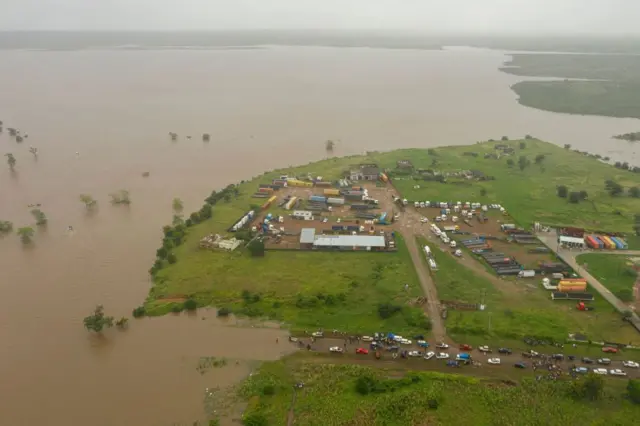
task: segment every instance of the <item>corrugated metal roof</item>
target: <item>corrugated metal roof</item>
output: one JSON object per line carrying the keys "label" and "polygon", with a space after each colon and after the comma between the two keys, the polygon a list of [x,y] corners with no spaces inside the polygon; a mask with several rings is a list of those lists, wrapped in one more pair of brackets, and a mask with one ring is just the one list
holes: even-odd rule
{"label": "corrugated metal roof", "polygon": [[315,238],[314,246],[333,247],[385,247],[385,240],[383,236],[371,236],[349,235],[331,236],[323,235]]}
{"label": "corrugated metal roof", "polygon": [[313,228],[304,228],[301,230],[300,243],[303,244],[309,244],[314,243],[315,235],[315,229]]}
{"label": "corrugated metal roof", "polygon": [[583,244],[581,245],[585,244],[585,242],[583,238],[572,237],[566,236],[560,236],[559,239],[560,243]]}

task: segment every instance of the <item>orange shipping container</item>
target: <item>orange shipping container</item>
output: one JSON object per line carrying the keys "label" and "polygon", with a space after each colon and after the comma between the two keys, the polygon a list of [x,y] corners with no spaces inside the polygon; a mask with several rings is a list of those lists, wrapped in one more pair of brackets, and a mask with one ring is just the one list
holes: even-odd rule
{"label": "orange shipping container", "polygon": [[558,286],[558,291],[561,292],[582,292],[586,291],[586,283],[582,284],[562,284],[562,281]]}
{"label": "orange shipping container", "polygon": [[265,193],[269,193],[269,194],[273,192],[274,191],[273,188],[260,188],[259,187],[258,192]]}
{"label": "orange shipping container", "polygon": [[381,173],[380,176],[381,180],[385,182],[388,182],[388,178],[386,174],[385,173]]}

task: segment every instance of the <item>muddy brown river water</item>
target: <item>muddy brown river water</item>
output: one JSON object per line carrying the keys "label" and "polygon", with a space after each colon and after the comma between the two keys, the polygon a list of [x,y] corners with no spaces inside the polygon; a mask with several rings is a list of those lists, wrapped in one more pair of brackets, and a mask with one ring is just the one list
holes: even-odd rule
{"label": "muddy brown river water", "polygon": [[[235,383],[249,372],[246,364],[232,365],[200,376],[196,369],[199,356],[214,356],[245,360],[275,359],[290,348],[282,343],[285,333],[275,328],[223,324],[208,312],[133,321],[128,332],[108,331],[102,339],[87,334],[81,322],[95,304],[103,304],[110,315],[127,315],[145,299],[150,283],[147,274],[160,239],[160,227],[170,221],[172,197],[183,198],[187,212],[197,208],[212,189],[259,174],[267,169],[322,159],[325,139],[337,140],[336,153],[340,155],[375,150],[471,143],[478,140],[530,134],[550,141],[640,164],[634,145],[610,139],[611,135],[639,130],[640,120],[555,114],[521,107],[508,86],[519,79],[496,70],[506,58],[502,52],[463,48],[442,51],[274,47],[254,50],[178,51],[2,51],[0,63],[0,120],[4,121],[5,133],[0,134],[0,153],[12,152],[18,161],[13,175],[3,160],[0,166],[0,220],[11,220],[18,227],[32,222],[27,205],[40,203],[50,222],[45,232],[38,232],[32,247],[23,248],[15,235],[0,239],[0,424],[14,426],[123,425],[128,424],[162,426],[181,422],[187,424],[203,415],[202,397],[204,388]],[[129,189],[133,203],[129,208],[110,206],[107,194],[120,189]],[[99,210],[89,216],[77,197],[85,192],[99,200]],[[21,146],[7,136],[6,127],[20,128],[30,136]],[[172,130],[183,136],[173,144],[167,135]],[[201,142],[202,132],[212,133],[211,143]],[[29,145],[39,148],[37,161],[28,151]]]}

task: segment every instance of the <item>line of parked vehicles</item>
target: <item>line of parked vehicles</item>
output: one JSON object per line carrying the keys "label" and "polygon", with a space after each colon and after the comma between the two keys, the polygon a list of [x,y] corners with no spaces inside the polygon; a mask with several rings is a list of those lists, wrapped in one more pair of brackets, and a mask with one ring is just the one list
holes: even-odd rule
{"label": "line of parked vehicles", "polygon": [[[432,346],[421,336],[414,336],[415,343],[420,349],[416,350],[409,348],[405,349],[401,347],[413,345],[414,341],[399,335],[379,333],[375,333],[374,336],[362,336],[359,341],[369,343],[369,347],[357,347],[354,352],[359,355],[367,355],[372,351],[377,359],[381,358],[381,351],[392,352],[393,358],[416,358],[446,360],[447,366],[455,367],[471,364],[479,366],[480,364],[473,359],[470,353],[474,348],[468,344],[460,344],[458,348],[461,352],[453,356],[447,352],[451,349],[449,344],[441,342],[434,345],[434,350],[425,350]],[[627,376],[626,372],[619,368],[609,369],[602,367],[611,365],[612,360],[606,357],[595,359],[583,357],[578,360],[587,365],[597,364],[601,367],[590,368],[583,366],[574,366],[571,370],[578,374],[585,374],[589,372],[600,375]],[[578,361],[575,355],[566,355],[559,353],[548,355],[531,350],[520,354],[525,358],[532,359],[532,366],[540,365],[543,360],[547,362]],[[497,356],[492,356],[485,361],[490,365],[502,365],[502,359]],[[636,369],[640,368],[640,363],[633,361],[622,361],[623,367]],[[494,352],[487,345],[476,347],[479,352],[487,356]],[[513,351],[509,348],[501,347],[496,350],[497,354],[512,355]],[[515,368],[526,369],[529,365],[524,361],[518,361],[513,364]],[[344,353],[345,349],[339,346],[332,346],[328,350],[333,353]],[[618,353],[617,348],[609,347],[603,347],[603,353]]]}

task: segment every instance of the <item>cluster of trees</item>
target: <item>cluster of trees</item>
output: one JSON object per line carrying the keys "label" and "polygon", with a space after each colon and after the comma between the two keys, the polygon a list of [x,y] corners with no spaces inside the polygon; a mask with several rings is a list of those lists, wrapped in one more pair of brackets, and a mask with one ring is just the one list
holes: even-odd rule
{"label": "cluster of trees", "polygon": [[628,162],[619,162],[619,161],[614,163],[614,167],[618,168],[618,169],[630,171],[636,173],[640,173],[640,167],[635,166],[631,166]]}
{"label": "cluster of trees", "polygon": [[8,153],[4,155],[7,157],[7,162],[9,166],[12,171],[14,170],[16,164],[16,160],[13,154],[12,153]]}
{"label": "cluster of trees", "polygon": [[633,133],[628,133],[614,136],[615,139],[624,140],[633,142],[636,141],[640,141],[640,132],[631,132]]}
{"label": "cluster of trees", "polygon": [[45,214],[39,209],[34,209],[30,211],[32,212],[31,213],[34,217],[38,226],[42,226],[47,224],[48,219],[47,219]]}
{"label": "cluster of trees", "polygon": [[97,305],[92,314],[84,318],[83,321],[84,327],[89,331],[100,333],[106,328],[110,328],[114,325],[122,329],[126,328],[128,325],[128,319],[125,317],[115,320],[113,316],[108,316],[104,313],[104,309],[102,305]]}
{"label": "cluster of trees", "polygon": [[[518,160],[518,166],[521,171],[522,171],[531,164],[531,161],[525,156],[520,156]],[[511,158],[507,158],[507,163],[508,167],[513,167],[515,164],[514,160]],[[539,159],[540,162],[545,159],[543,157],[540,161]]]}
{"label": "cluster of trees", "polygon": [[0,220],[0,234],[6,234],[10,233],[13,229],[13,223],[9,221],[4,221]]}
{"label": "cluster of trees", "polygon": [[97,202],[91,195],[87,194],[81,194],[79,197],[80,200],[85,206],[88,210],[92,209],[97,206]]}
{"label": "cluster of trees", "polygon": [[557,195],[561,198],[567,198],[569,202],[576,204],[587,199],[588,195],[587,191],[583,190],[579,191],[571,191],[570,193],[568,187],[564,185],[558,185],[557,188]]}
{"label": "cluster of trees", "polygon": [[[417,374],[413,373],[409,373],[401,379],[391,378],[385,378],[377,377],[369,373],[367,373],[358,377],[355,382],[355,391],[361,395],[366,395],[374,393],[389,393],[394,392],[400,389],[415,385],[421,382],[422,378]],[[437,400],[429,401],[429,408],[436,409],[438,405]]]}
{"label": "cluster of trees", "polygon": [[325,143],[325,149],[328,151],[333,151],[335,145],[334,141],[330,140],[327,140]]}
{"label": "cluster of trees", "polygon": [[167,225],[163,227],[163,236],[162,245],[156,252],[156,260],[148,272],[153,276],[165,266],[165,262],[169,264],[173,264],[177,262],[177,258],[173,250],[174,248],[179,246],[183,243],[186,232],[186,225],[182,223],[174,226]]}
{"label": "cluster of trees", "polygon": [[[616,182],[610,179],[605,181],[605,188],[611,196],[616,196],[623,195],[625,191],[624,187]],[[636,198],[640,198],[640,187],[635,186],[628,188],[627,193],[630,197]]]}
{"label": "cluster of trees", "polygon": [[[569,394],[574,398],[580,400],[594,401],[602,399],[605,395],[605,382],[604,377],[591,373],[584,377],[569,384]],[[630,379],[627,384],[626,389],[626,396],[633,404],[640,404],[640,380],[636,379]]]}
{"label": "cluster of trees", "polygon": [[119,190],[119,191],[109,194],[111,198],[111,202],[114,204],[123,204],[128,205],[131,203],[129,191],[125,190]]}

